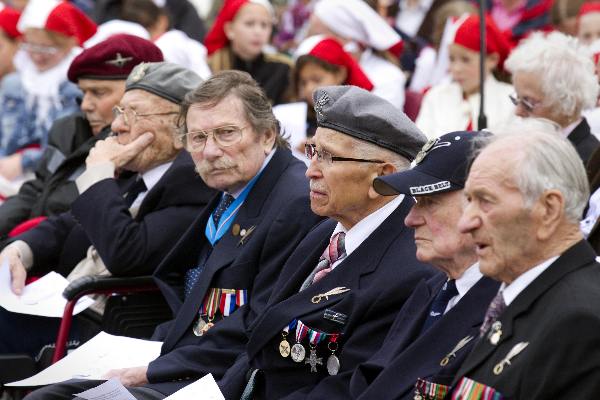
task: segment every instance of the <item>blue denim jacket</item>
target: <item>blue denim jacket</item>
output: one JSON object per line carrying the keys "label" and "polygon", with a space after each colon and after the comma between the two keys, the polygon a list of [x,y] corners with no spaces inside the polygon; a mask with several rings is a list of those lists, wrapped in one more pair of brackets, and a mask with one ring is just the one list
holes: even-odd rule
{"label": "blue denim jacket", "polygon": [[42,149],[27,149],[22,154],[22,167],[24,171],[30,171],[34,169],[36,164],[40,158],[48,140],[48,132],[55,119],[80,111],[79,104],[82,94],[77,85],[65,80],[59,87],[60,106],[51,108],[46,119],[40,124],[36,123],[37,104],[33,104],[29,109],[26,104],[26,93],[18,73],[11,73],[4,78],[0,85],[0,157],[7,156],[28,145],[39,144]]}

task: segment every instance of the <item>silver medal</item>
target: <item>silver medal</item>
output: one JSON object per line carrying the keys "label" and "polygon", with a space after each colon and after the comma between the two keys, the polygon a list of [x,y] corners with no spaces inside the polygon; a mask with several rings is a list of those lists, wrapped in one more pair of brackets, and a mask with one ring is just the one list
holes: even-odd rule
{"label": "silver medal", "polygon": [[306,351],[302,344],[298,343],[297,343],[292,346],[291,351],[291,357],[293,361],[299,363],[303,361],[305,359]]}
{"label": "silver medal", "polygon": [[336,355],[332,354],[328,357],[327,362],[327,370],[330,376],[331,375],[337,375],[339,371],[340,367],[340,362]]}
{"label": "silver medal", "polygon": [[202,336],[204,332],[203,332],[205,325],[206,327],[206,322],[200,317],[199,316],[197,323],[194,324],[192,330],[195,336]]}

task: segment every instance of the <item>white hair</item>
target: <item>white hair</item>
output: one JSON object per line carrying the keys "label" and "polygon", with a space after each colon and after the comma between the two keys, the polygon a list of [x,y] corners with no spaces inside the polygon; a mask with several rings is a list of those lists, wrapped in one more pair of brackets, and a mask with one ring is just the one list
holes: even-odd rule
{"label": "white hair", "polygon": [[390,150],[362,140],[357,139],[353,140],[354,146],[354,150],[357,151],[361,158],[370,159],[380,159],[392,164],[396,169],[399,172],[406,170],[410,167],[410,161],[404,157]]}
{"label": "white hair", "polygon": [[554,189],[561,192],[565,201],[564,210],[567,218],[570,222],[577,223],[581,218],[589,197],[590,190],[584,165],[576,150],[570,142],[550,129],[523,129],[523,125],[518,125],[511,131],[490,137],[490,144],[497,144],[505,142],[514,142],[516,151],[516,161],[512,166],[515,182],[524,198],[525,205],[528,209],[538,200],[544,191]]}
{"label": "white hair", "polygon": [[557,110],[562,116],[579,116],[582,110],[594,107],[599,91],[599,85],[594,70],[594,65],[589,50],[576,39],[558,32],[553,32],[547,35],[540,32],[536,32],[522,42],[510,55],[505,63],[506,69],[513,74],[520,72],[533,73],[539,78],[544,96]]}

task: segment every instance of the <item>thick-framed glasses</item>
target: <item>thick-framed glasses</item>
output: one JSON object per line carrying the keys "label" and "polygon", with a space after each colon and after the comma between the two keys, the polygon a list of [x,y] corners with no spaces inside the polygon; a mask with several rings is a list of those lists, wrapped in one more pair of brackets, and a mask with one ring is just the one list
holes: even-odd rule
{"label": "thick-framed glasses", "polygon": [[181,140],[187,150],[194,151],[202,151],[205,147],[209,136],[212,136],[216,144],[221,147],[226,147],[234,145],[240,142],[243,135],[243,130],[247,127],[240,127],[233,125],[227,125],[205,130],[190,131],[183,134]]}
{"label": "thick-framed glasses", "polygon": [[35,44],[31,43],[24,42],[20,44],[20,48],[25,51],[32,53],[47,55],[52,55],[56,54],[60,51],[59,47],[44,45]]}
{"label": "thick-framed glasses", "polygon": [[126,125],[130,126],[133,124],[137,123],[138,119],[140,118],[154,116],[162,116],[167,115],[178,114],[178,111],[172,111],[156,113],[147,113],[143,114],[139,113],[133,109],[129,108],[125,108],[118,106],[114,106],[112,110],[113,114],[113,118],[116,119],[122,115],[124,121]]}
{"label": "thick-framed glasses", "polygon": [[533,111],[536,107],[542,104],[541,102],[533,102],[525,98],[520,98],[516,93],[514,94],[509,95],[509,98],[514,105],[518,106],[520,103],[525,110],[525,111],[530,112],[529,113]]}
{"label": "thick-framed glasses", "polygon": [[305,156],[311,161],[316,155],[318,163],[324,161],[329,165],[336,161],[350,161],[357,162],[380,163],[384,163],[385,161],[374,159],[367,159],[353,158],[334,156],[330,153],[322,149],[320,151],[316,149],[316,144],[305,144]]}

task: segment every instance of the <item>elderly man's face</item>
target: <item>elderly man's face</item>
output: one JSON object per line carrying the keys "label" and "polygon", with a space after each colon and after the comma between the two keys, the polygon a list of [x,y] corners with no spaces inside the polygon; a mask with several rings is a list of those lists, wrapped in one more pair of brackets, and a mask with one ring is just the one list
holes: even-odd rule
{"label": "elderly man's face", "polygon": [[416,202],[405,219],[405,224],[415,230],[415,242],[417,249],[417,260],[433,264],[451,276],[456,272],[462,272],[463,268],[471,264],[475,256],[475,246],[471,235],[459,232],[457,226],[462,213],[463,195],[462,191],[454,191],[445,193],[416,197]]}
{"label": "elderly man's face", "polygon": [[[330,164],[325,160],[319,160],[314,156],[305,175],[310,179],[310,198],[312,211],[319,215],[333,218],[340,222],[348,229],[371,212],[373,199],[369,194],[373,180],[377,175],[377,164],[371,163],[334,161]],[[319,152],[325,151],[334,156],[354,158],[363,158],[354,148],[356,141],[348,136],[330,129],[319,127],[311,141]]]}
{"label": "elderly man's face", "polygon": [[531,260],[537,260],[537,245],[536,230],[538,223],[535,219],[531,210],[526,208],[523,196],[515,183],[514,170],[511,166],[516,164],[516,156],[519,152],[516,144],[508,145],[500,145],[492,144],[479,155],[473,164],[464,190],[467,203],[459,223],[459,230],[464,233],[471,233],[476,246],[476,253],[480,262],[480,269],[483,274],[503,282],[509,283],[533,265]]}
{"label": "elderly man's face", "polygon": [[[207,108],[192,105],[189,109],[186,118],[187,132],[202,131],[209,132],[204,148],[200,150],[189,150],[196,165],[196,170],[208,186],[223,191],[233,192],[242,188],[258,173],[266,157],[272,149],[275,141],[275,132],[256,133],[246,117],[242,103],[236,96],[230,95],[213,107]],[[237,130],[241,130],[241,139],[233,145],[223,146],[216,142],[213,135],[214,128],[231,127]]]}
{"label": "elderly man's face", "polygon": [[[111,127],[120,144],[127,144],[146,132],[151,132],[154,136],[153,142],[128,163],[125,168],[129,170],[143,173],[156,166],[173,159],[181,148],[180,144],[175,140],[176,128],[175,120],[178,113],[178,106],[160,97],[145,91],[136,88],[125,93],[118,105],[126,112],[113,120]],[[171,113],[167,115],[152,115],[142,116],[143,114],[164,113]]]}
{"label": "elderly man's face", "polygon": [[516,72],[513,76],[513,84],[519,101],[515,108],[515,114],[523,118],[535,117],[540,118],[545,118],[555,122],[564,127],[568,124],[568,119],[556,112],[556,108],[552,103],[551,99],[546,98],[543,92],[541,83],[543,78],[538,74],[531,72]]}

